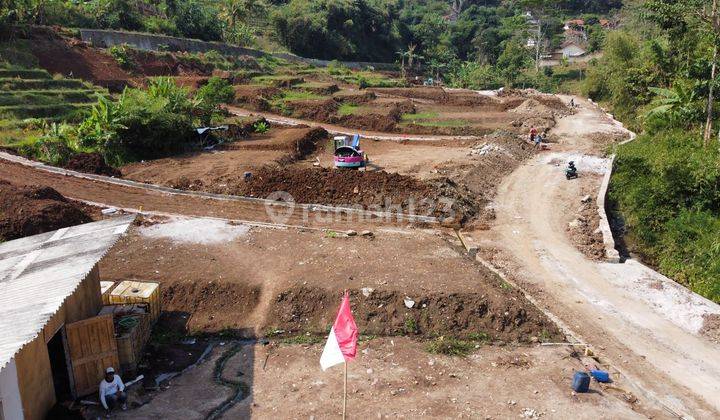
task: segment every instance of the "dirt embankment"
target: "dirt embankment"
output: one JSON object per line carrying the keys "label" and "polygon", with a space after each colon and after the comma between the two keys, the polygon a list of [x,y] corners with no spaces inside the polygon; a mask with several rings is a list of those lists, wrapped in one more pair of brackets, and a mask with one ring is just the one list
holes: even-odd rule
{"label": "dirt embankment", "polygon": [[122,175],[121,171],[107,164],[101,153],[80,153],[75,155],[66,163],[65,168],[76,171],[86,173],[116,177],[121,177]]}
{"label": "dirt embankment", "polygon": [[317,168],[279,168],[270,166],[259,169],[248,182],[238,177],[224,180],[225,187],[210,187],[213,192],[236,195],[264,198],[268,198],[273,193],[280,191],[289,193],[296,202],[314,204],[361,207],[365,209],[381,211],[400,211],[429,216],[448,217],[463,222],[475,216],[479,210],[472,194],[465,188],[448,179],[429,182],[421,181],[412,177],[383,171],[371,172]]}
{"label": "dirt embankment", "polygon": [[0,181],[0,240],[10,240],[42,233],[93,221],[90,215],[82,206],[67,199],[55,190],[49,187],[31,186],[16,186],[4,181]]}
{"label": "dirt embankment", "polygon": [[[164,320],[168,328],[185,333],[214,333],[226,331],[234,325],[239,317],[246,317],[254,311],[258,303],[260,295],[260,287],[237,283],[201,280],[189,282],[174,282],[163,286],[162,293]],[[241,331],[232,331],[242,336]]]}
{"label": "dirt embankment", "polygon": [[401,120],[403,114],[411,114],[416,111],[415,107],[411,101],[400,101],[387,104],[381,109],[376,112],[364,114],[356,114],[340,116],[337,112],[340,106],[340,102],[335,99],[328,99],[326,100],[292,101],[289,105],[289,111],[294,118],[324,122],[339,125],[346,127],[372,131],[389,132],[395,131],[397,125]]}
{"label": "dirt embankment", "polygon": [[35,28],[30,35],[30,44],[31,52],[37,57],[39,66],[53,74],[58,73],[66,77],[79,78],[107,88],[113,91],[119,91],[128,85],[133,85],[132,76],[120,66],[116,60],[104,51],[90,46],[82,41],[62,37],[50,29]]}
{"label": "dirt embankment", "polygon": [[[496,291],[486,285],[478,285],[487,288],[481,293],[452,293],[434,292],[416,296],[408,296],[396,291],[366,290],[350,290],[354,316],[363,334],[382,335],[415,335],[428,338],[442,335],[463,336],[481,335],[493,340],[524,342],[537,341],[541,335],[544,339],[563,340],[563,336],[556,326],[539,311],[526,301],[518,291]],[[279,293],[270,309],[269,327],[294,332],[326,333],[326,328],[336,314],[337,308],[338,292],[319,288],[295,287]]]}

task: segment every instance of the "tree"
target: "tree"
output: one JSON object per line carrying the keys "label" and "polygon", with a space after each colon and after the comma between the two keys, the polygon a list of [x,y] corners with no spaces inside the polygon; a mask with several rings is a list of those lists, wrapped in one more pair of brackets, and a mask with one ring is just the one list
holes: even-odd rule
{"label": "tree", "polygon": [[553,2],[549,2],[549,0],[522,0],[521,5],[532,14],[529,27],[531,36],[534,42],[535,53],[534,56],[536,72],[539,72],[543,45],[545,44],[547,33],[547,20],[549,20],[549,15],[548,11],[552,5]]}
{"label": "tree", "polygon": [[706,120],[704,134],[704,144],[706,147],[710,144],[712,133],[712,124],[714,97],[714,91],[716,75],[718,54],[718,38],[720,35],[720,17],[718,14],[718,0],[713,0],[713,2],[711,14],[703,13],[703,18],[710,23],[712,29],[711,36],[713,47],[712,63],[711,68],[711,73],[706,111]]}

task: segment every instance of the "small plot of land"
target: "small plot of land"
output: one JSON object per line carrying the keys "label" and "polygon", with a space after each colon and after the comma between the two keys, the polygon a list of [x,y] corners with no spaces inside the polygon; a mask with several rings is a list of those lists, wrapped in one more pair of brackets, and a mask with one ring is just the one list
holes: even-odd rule
{"label": "small plot of land", "polygon": [[379,132],[417,134],[462,135],[483,135],[498,129],[525,131],[534,126],[540,129],[552,128],[555,117],[571,113],[562,101],[552,96],[523,92],[509,92],[501,96],[491,96],[472,91],[448,90],[439,87],[393,88],[375,88],[364,90],[345,84],[324,84],[317,82],[309,82],[311,74],[300,78],[284,77],[281,83],[258,85],[239,85],[235,86],[237,103],[257,111],[268,111],[287,116],[348,127]]}
{"label": "small plot of land", "polygon": [[[584,368],[577,355],[565,348],[482,346],[466,358],[429,354],[426,345],[406,338],[385,338],[361,342],[357,359],[349,364],[348,381],[348,417],[513,418],[562,418],[595,419],[599,413],[612,418],[641,418],[659,413],[650,412],[633,394],[623,390],[627,385],[620,382],[608,387],[592,383],[593,392],[575,395],[570,388],[571,374]],[[268,345],[226,343],[222,346],[217,344],[207,361],[168,383],[168,390],[160,393],[148,403],[130,412],[118,413],[117,418],[145,418],[181,416],[188,419],[202,419],[215,412],[240,389],[242,399],[225,407],[224,418],[300,418],[340,416],[342,409],[342,366],[321,372],[318,362],[322,348],[322,344],[308,345],[272,343]],[[131,403],[145,401],[135,391],[131,391]],[[218,383],[218,374],[226,384]]]}
{"label": "small plot of land", "polygon": [[125,178],[147,183],[157,184],[186,189],[201,189],[205,186],[221,189],[226,179],[236,177],[241,180],[245,171],[252,171],[269,164],[291,161],[301,158],[315,150],[317,143],[325,139],[326,133],[320,129],[298,128],[274,129],[266,134],[255,134],[250,138],[223,145],[208,152],[196,152],[188,155],[130,164],[121,168]]}
{"label": "small plot of land", "polygon": [[[467,335],[480,334],[488,340],[531,342],[543,339],[561,340],[558,329],[519,294],[486,269],[458,253],[446,239],[431,232],[378,230],[373,235],[348,237],[342,233],[240,227],[226,224],[209,226],[206,218],[191,226],[175,220],[138,228],[111,251],[101,264],[101,271],[106,278],[116,280],[136,278],[162,283],[164,310],[182,320],[179,332],[254,331],[258,333],[277,330],[323,334],[335,315],[337,298],[345,288],[351,291],[356,319],[365,334],[430,336],[434,334]],[[208,243],[203,240],[209,234],[220,239],[219,243]]]}

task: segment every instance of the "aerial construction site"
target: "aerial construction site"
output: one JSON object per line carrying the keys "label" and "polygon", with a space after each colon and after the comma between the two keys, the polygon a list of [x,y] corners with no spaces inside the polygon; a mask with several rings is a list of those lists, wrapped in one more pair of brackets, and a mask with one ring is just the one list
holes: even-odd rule
{"label": "aerial construction site", "polygon": [[[245,71],[236,73],[187,59],[187,53],[123,47],[133,69],[121,65],[105,44],[38,27],[26,45],[35,65],[0,70],[5,137],[48,129],[27,122],[90,109],[96,92],[116,98],[131,90],[154,89],[154,77],[166,77],[191,95],[219,79],[232,88],[211,123],[192,128],[192,146],[176,150],[122,149],[141,158],[114,161],[88,147],[54,162],[6,140],[0,158],[0,336],[0,418],[93,418],[106,415],[96,389],[109,366],[126,382],[127,410],[112,410],[110,418],[335,418],[343,415],[344,396],[348,418],[716,418],[720,412],[720,307],[622,252],[605,205],[615,146],[636,136],[595,103],[579,96],[546,94],[530,89],[467,90],[403,78],[396,72],[234,55]],[[343,368],[320,369],[319,360],[345,291],[359,332],[356,357]],[[577,372],[608,373],[610,380],[592,379],[588,393],[573,389]]]}

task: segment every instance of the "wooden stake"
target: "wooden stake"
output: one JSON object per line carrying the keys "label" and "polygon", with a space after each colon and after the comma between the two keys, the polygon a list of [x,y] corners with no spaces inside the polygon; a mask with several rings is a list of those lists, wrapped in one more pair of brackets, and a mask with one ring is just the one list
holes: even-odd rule
{"label": "wooden stake", "polygon": [[346,416],[347,394],[347,383],[348,365],[347,361],[345,361],[344,366],[344,378],[343,399],[343,403],[342,420],[346,420]]}

